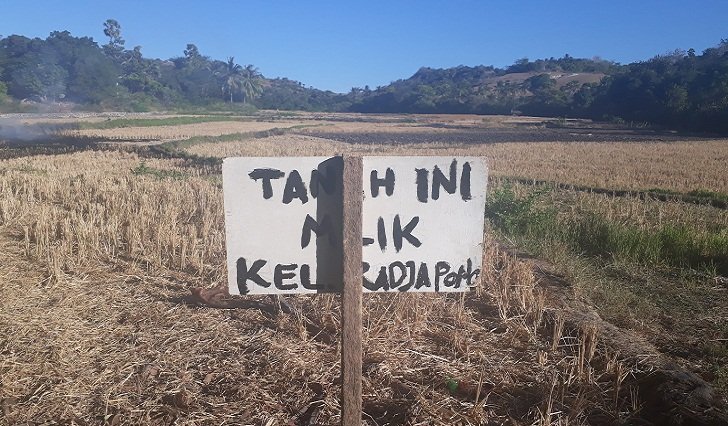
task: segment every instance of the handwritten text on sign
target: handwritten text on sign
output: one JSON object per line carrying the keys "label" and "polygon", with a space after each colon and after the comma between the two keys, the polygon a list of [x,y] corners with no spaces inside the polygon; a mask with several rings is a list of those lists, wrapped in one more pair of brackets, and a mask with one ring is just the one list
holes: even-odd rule
{"label": "handwritten text on sign", "polygon": [[364,288],[369,291],[465,291],[477,280],[481,266],[487,169],[484,158],[472,157],[363,157],[364,177],[363,228]]}
{"label": "handwritten text on sign", "polygon": [[[478,277],[481,266],[485,194],[487,171],[484,159],[475,157],[364,157],[363,183],[363,266],[365,291],[465,291]],[[223,167],[229,286],[230,294],[341,292],[343,276],[342,254],[343,158],[303,157],[247,157],[225,159]]]}

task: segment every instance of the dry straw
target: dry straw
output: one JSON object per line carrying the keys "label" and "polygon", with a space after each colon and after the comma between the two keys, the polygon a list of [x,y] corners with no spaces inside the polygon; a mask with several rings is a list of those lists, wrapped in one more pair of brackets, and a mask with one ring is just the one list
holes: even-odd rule
{"label": "dry straw", "polygon": [[[180,160],[146,160],[144,170],[158,173],[135,173],[143,159],[129,152],[83,152],[65,155],[41,156],[0,162],[0,292],[0,421],[4,423],[235,425],[334,424],[339,421],[339,297],[329,295],[285,298],[289,313],[268,298],[254,298],[256,308],[225,310],[194,306],[184,300],[192,287],[218,285],[225,277],[222,193],[218,180]],[[627,421],[640,410],[639,396],[627,382],[630,366],[607,354],[593,328],[569,330],[558,313],[550,309],[530,265],[505,252],[490,237],[486,238],[482,285],[463,296],[411,294],[366,296],[364,303],[364,407],[366,424],[574,424]],[[329,155],[344,149],[338,144],[299,136],[285,141],[278,138],[191,149],[196,153],[276,155]],[[353,147],[364,152],[377,148]]]}

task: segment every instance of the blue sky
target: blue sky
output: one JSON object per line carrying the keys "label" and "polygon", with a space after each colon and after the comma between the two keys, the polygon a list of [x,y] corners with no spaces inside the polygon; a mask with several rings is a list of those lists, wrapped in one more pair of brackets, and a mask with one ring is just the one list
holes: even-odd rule
{"label": "blue sky", "polygon": [[181,56],[187,43],[195,43],[203,55],[223,60],[232,55],[239,64],[255,64],[266,77],[287,77],[321,89],[346,92],[352,87],[385,85],[394,80],[411,76],[421,66],[440,68],[461,65],[492,65],[504,67],[523,57],[534,59],[569,54],[575,57],[600,57],[623,63],[646,59],[679,48],[701,51],[728,37],[728,0],[661,1],[652,0],[572,1],[357,1],[253,1],[57,0],[0,0],[0,35],[18,34],[45,38],[52,30],[67,30],[76,36],[90,36],[103,45],[107,40],[103,33],[103,22],[110,17],[119,20],[128,49],[140,44],[144,56],[163,58]]}

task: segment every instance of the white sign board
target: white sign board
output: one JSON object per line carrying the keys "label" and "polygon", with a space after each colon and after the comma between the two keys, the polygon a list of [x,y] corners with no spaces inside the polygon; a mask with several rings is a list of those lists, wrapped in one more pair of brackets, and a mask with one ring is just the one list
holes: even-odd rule
{"label": "white sign board", "polygon": [[[362,215],[364,291],[434,292],[465,291],[477,281],[481,269],[487,166],[482,157],[363,157],[363,198]],[[341,291],[343,278],[342,213],[343,161],[341,157],[247,157],[224,159],[223,180],[229,286],[230,294],[285,294]]]}
{"label": "white sign board", "polygon": [[363,157],[364,200],[363,205],[363,231],[364,291],[436,292],[466,291],[477,282],[482,262],[485,200],[487,177],[487,166],[483,157]]}
{"label": "white sign board", "polygon": [[245,157],[225,159],[223,163],[223,181],[229,290],[230,294],[249,294],[339,292],[342,287],[343,268],[342,257],[342,181],[343,159],[339,157]]}

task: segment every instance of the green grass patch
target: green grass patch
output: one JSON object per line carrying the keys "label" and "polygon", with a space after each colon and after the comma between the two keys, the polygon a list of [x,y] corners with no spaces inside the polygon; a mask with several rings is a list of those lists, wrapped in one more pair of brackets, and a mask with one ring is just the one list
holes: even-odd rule
{"label": "green grass patch", "polygon": [[687,226],[670,224],[664,225],[655,230],[642,229],[637,226],[613,222],[596,213],[586,213],[569,217],[559,216],[553,207],[544,206],[537,202],[550,189],[543,188],[523,196],[517,196],[510,185],[504,185],[491,193],[487,204],[486,215],[495,227],[506,235],[522,239],[532,249],[555,242],[566,244],[570,249],[579,254],[611,260],[624,260],[646,265],[665,265],[682,268],[690,268],[728,275],[728,232],[698,231]]}
{"label": "green grass patch", "polygon": [[555,209],[537,208],[536,203],[542,194],[550,190],[550,188],[542,188],[535,190],[524,196],[517,196],[510,185],[507,184],[489,194],[486,209],[486,215],[497,229],[510,236],[544,236],[550,233],[549,228],[553,227],[556,220],[556,213]]}
{"label": "green grass patch", "polygon": [[654,231],[645,230],[632,226],[614,223],[597,214],[589,214],[570,223],[563,224],[563,228],[567,234],[564,239],[571,242],[574,248],[590,255],[627,260],[649,265],[664,264],[672,266],[711,270],[728,275],[728,234],[698,232],[686,226],[667,224]]}
{"label": "green grass patch", "polygon": [[179,171],[171,170],[166,170],[149,167],[143,160],[137,167],[131,170],[132,174],[137,176],[141,176],[145,175],[154,177],[160,180],[165,179],[176,179],[174,180],[185,178],[186,176],[185,174]]}
{"label": "green grass patch", "polygon": [[254,105],[247,103],[246,104],[223,102],[217,102],[213,102],[202,105],[198,104],[176,104],[175,112],[181,114],[208,115],[231,115],[238,116],[242,115],[247,116],[258,115],[258,110]]}

